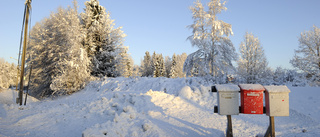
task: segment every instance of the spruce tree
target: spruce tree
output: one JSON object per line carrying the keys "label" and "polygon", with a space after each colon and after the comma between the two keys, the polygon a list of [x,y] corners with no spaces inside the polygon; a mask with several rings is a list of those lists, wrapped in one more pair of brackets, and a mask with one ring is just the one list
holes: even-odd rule
{"label": "spruce tree", "polygon": [[177,66],[177,57],[175,53],[174,54],[172,57],[171,67],[170,72],[170,76],[169,74],[170,78],[174,78],[178,77],[177,70],[178,69]]}
{"label": "spruce tree", "polygon": [[85,46],[89,57],[92,63],[91,62],[92,76],[98,76],[102,77],[103,76],[114,77],[118,76],[116,65],[120,62],[121,56],[119,53],[122,52],[124,37],[126,36],[121,29],[121,27],[117,28],[114,28],[114,20],[111,19],[110,14],[104,7],[100,5],[98,0],[92,0],[85,2],[85,12],[81,14],[82,19],[86,33],[86,37],[84,41]]}
{"label": "spruce tree", "polygon": [[141,69],[140,71],[143,77],[145,77],[152,76],[153,74],[152,68],[152,64],[150,63],[152,63],[152,59],[149,52],[147,51],[146,50],[145,55],[143,61],[141,63]]}

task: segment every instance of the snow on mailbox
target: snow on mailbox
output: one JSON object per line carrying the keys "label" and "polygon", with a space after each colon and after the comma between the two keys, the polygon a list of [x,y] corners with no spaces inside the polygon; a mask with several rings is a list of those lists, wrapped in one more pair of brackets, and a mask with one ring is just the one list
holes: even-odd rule
{"label": "snow on mailbox", "polygon": [[266,92],[266,115],[271,116],[289,116],[289,94],[290,90],[286,87],[288,86],[265,86]]}
{"label": "snow on mailbox", "polygon": [[215,85],[216,88],[218,93],[217,92],[218,98],[218,114],[223,115],[238,115],[239,113],[239,92],[240,90],[238,86],[237,85],[227,84],[222,84],[220,85]]}
{"label": "snow on mailbox", "polygon": [[241,84],[239,85],[241,92],[241,112],[245,114],[263,114],[263,92],[265,89],[262,85],[258,84]]}

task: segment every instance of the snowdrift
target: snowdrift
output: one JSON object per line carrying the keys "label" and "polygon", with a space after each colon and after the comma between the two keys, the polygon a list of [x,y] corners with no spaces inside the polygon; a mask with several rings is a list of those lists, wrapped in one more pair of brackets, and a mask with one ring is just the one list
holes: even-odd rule
{"label": "snowdrift", "polygon": [[[174,137],[179,136],[225,136],[226,124],[226,116],[221,116],[213,112],[214,107],[217,103],[216,93],[209,92],[210,88],[214,84],[201,78],[180,78],[176,79],[162,78],[107,78],[91,82],[86,88],[74,94],[54,99],[50,99],[39,101],[31,99],[26,106],[19,107],[12,100],[15,96],[11,90],[0,92],[0,136],[28,136],[32,137],[53,136],[65,136],[72,137],[83,136],[87,137],[96,136],[135,136],[139,137],[148,136],[170,136]],[[291,91],[290,96],[290,117],[275,117],[276,136],[320,136],[320,105],[319,107],[320,88],[306,87],[288,87]],[[265,115],[247,115],[241,114],[237,116],[233,116],[233,128],[234,136],[263,136],[268,126],[268,122],[269,118]]]}

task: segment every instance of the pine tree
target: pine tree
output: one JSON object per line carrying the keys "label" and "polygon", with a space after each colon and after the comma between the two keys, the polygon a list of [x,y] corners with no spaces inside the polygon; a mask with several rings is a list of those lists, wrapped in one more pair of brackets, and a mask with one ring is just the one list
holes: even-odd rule
{"label": "pine tree", "polygon": [[244,38],[244,42],[241,42],[240,47],[241,58],[239,59],[238,64],[238,74],[244,79],[246,83],[260,83],[264,81],[268,81],[266,79],[273,75],[271,74],[270,74],[267,66],[268,64],[267,60],[264,54],[264,51],[262,47],[258,38],[254,37],[254,35],[247,32],[246,33]]}

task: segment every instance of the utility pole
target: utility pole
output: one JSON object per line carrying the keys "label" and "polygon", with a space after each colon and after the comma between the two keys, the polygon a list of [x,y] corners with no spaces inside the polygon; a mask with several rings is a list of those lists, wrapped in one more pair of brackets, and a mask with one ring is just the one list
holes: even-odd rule
{"label": "utility pole", "polygon": [[24,83],[23,85],[24,77],[25,61],[27,40],[28,28],[29,18],[29,14],[31,7],[31,1],[33,0],[26,0],[25,6],[26,14],[24,15],[25,17],[24,35],[23,49],[21,66],[20,81],[19,98],[18,98],[20,106],[22,105],[23,99],[23,93]]}

